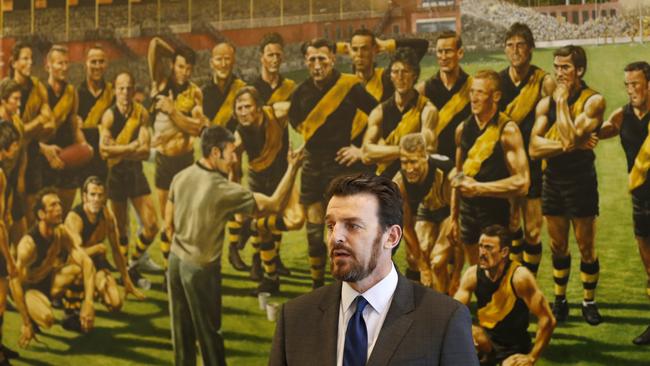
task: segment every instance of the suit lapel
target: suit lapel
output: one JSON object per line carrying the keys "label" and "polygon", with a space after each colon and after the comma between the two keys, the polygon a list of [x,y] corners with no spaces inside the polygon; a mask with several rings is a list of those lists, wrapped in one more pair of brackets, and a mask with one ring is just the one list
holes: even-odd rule
{"label": "suit lapel", "polygon": [[[322,364],[328,366],[335,366],[337,353],[338,325],[338,321],[341,293],[341,282],[337,280],[336,284],[329,287],[326,294],[324,294],[323,299],[319,307],[323,314],[320,328],[324,333],[317,335],[322,342],[321,357]],[[314,359],[315,363],[319,364],[318,360]],[[309,327],[309,324],[305,324],[304,327]]]}
{"label": "suit lapel", "polygon": [[413,284],[398,272],[398,283],[388,312],[379,334],[378,338],[368,361],[367,366],[378,366],[387,365],[395,351],[410,327],[413,321],[412,317],[408,315],[415,308],[414,303]]}

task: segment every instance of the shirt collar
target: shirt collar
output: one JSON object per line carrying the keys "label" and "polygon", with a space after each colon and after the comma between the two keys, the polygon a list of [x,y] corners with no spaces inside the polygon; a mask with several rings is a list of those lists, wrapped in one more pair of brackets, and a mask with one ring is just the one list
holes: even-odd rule
{"label": "shirt collar", "polygon": [[375,311],[381,314],[385,312],[388,308],[395,290],[397,286],[398,278],[396,270],[393,264],[391,264],[391,270],[388,275],[372,287],[362,294],[359,293],[351,287],[345,280],[342,285],[341,296],[341,305],[344,312],[348,310],[356,298],[361,295],[365,298]]}

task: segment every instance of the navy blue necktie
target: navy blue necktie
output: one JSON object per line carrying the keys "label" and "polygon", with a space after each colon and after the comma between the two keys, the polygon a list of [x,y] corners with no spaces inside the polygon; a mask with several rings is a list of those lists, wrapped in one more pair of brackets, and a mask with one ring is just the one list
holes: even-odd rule
{"label": "navy blue necktie", "polygon": [[363,311],[368,302],[364,297],[359,296],[355,299],[357,300],[356,311],[349,320],[345,337],[344,351],[343,366],[366,366],[368,341],[367,330],[365,322],[363,318]]}

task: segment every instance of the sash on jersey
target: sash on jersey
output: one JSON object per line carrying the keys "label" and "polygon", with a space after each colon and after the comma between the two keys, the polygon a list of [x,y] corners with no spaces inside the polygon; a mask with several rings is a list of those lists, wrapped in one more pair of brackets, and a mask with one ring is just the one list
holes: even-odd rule
{"label": "sash on jersey", "polygon": [[[357,85],[360,81],[356,76],[349,74],[341,74],[335,85],[330,89],[316,105],[308,115],[304,121],[299,125],[298,130],[302,135],[306,143],[320,127],[325,123],[327,118],[337,109],[353,86]],[[367,117],[364,112],[357,111],[353,122],[352,135],[357,131],[357,135],[363,130],[364,124],[360,130],[358,126],[360,122],[359,113],[362,113],[367,124]]]}
{"label": "sash on jersey", "polygon": [[[584,111],[584,106],[586,102],[589,98],[598,93],[590,88],[584,88],[578,98],[573,105],[571,105],[569,109],[571,118],[574,119],[581,113]],[[552,140],[559,141],[560,139],[557,123],[554,123],[549,129],[545,135],[545,138]]]}
{"label": "sash on jersey", "polygon": [[53,109],[53,114],[56,126],[58,127],[65,122],[71,112],[74,103],[75,95],[75,91],[73,86],[68,83],[64,91],[62,96],[57,103]]}
{"label": "sash on jersey", "polygon": [[[385,145],[394,146],[398,146],[402,137],[410,133],[418,132],[421,128],[421,117],[422,111],[429,99],[422,95],[419,95],[415,105],[407,112],[403,115],[401,120],[385,139]],[[379,163],[377,169],[377,174],[381,174],[392,162],[390,163]]]}
{"label": "sash on jersey", "polygon": [[510,313],[514,308],[517,298],[512,286],[512,278],[516,269],[522,265],[513,260],[506,274],[504,275],[498,288],[492,295],[491,301],[477,311],[478,315],[479,323],[483,328],[492,329]]}
{"label": "sash on jersey", "polygon": [[[142,121],[142,112],[144,108],[138,103],[133,103],[133,110],[131,113],[124,126],[115,139],[115,143],[119,145],[125,145],[132,141],[133,136],[138,130],[141,125]],[[112,167],[121,161],[121,158],[108,158],[108,164],[109,168]]]}
{"label": "sash on jersey", "polygon": [[480,170],[482,163],[492,155],[495,147],[499,140],[503,126],[511,119],[501,111],[499,114],[497,123],[493,123],[490,121],[486,129],[476,140],[468,152],[467,157],[463,165],[463,173],[470,177],[474,177]]}
{"label": "sash on jersey", "polygon": [[250,169],[255,172],[260,172],[266,169],[274,162],[276,158],[283,158],[277,156],[279,152],[282,149],[283,141],[282,137],[287,123],[281,124],[274,115],[273,108],[269,106],[264,106],[263,110],[267,121],[265,133],[265,142],[259,156],[249,162]]}
{"label": "sash on jersey", "polygon": [[15,126],[19,133],[19,140],[22,146],[23,143],[22,138],[23,140],[24,132],[24,123],[18,113],[15,113],[12,117],[12,122],[14,126]]}
{"label": "sash on jersey", "polygon": [[[383,68],[375,68],[373,77],[371,78],[365,86],[366,91],[374,97],[378,102],[383,94],[383,88],[382,77],[384,70]],[[368,116],[362,110],[357,110],[353,121],[351,133],[351,139],[354,140],[363,132],[367,125],[368,120]]]}
{"label": "sash on jersey", "polygon": [[296,83],[293,80],[284,78],[282,83],[272,94],[267,102],[267,105],[271,105],[278,102],[288,101],[292,95],[296,87]]}
{"label": "sash on jersey", "polygon": [[83,122],[82,128],[97,128],[104,113],[111,105],[113,100],[114,92],[112,83],[107,82],[101,95],[90,110],[86,118]]}
{"label": "sash on jersey", "polygon": [[434,211],[446,206],[449,206],[449,202],[450,198],[448,192],[446,195],[444,188],[445,178],[446,180],[445,174],[442,170],[435,168],[435,178],[430,190],[423,200],[422,205],[429,210]]}
{"label": "sash on jersey", "polygon": [[23,122],[24,121],[30,122],[37,117],[40,113],[41,108],[44,103],[47,103],[47,94],[43,95],[39,92],[42,84],[40,82],[36,77],[31,77],[32,84],[32,88],[26,102],[22,118]]}
{"label": "sash on jersey", "polygon": [[188,87],[182,92],[176,96],[174,103],[176,109],[180,112],[186,115],[190,115],[192,110],[196,105],[195,96],[199,87],[190,81]]}
{"label": "sash on jersey", "polygon": [[234,79],[230,87],[229,91],[227,95],[215,116],[212,121],[212,125],[226,126],[227,122],[232,118],[233,112],[233,105],[235,98],[235,96],[239,90],[246,85],[242,80],[238,79]]}
{"label": "sash on jersey", "polygon": [[[630,191],[631,191],[640,186],[646,181],[647,177],[647,173],[650,168],[650,133],[645,139],[635,159],[634,165],[631,170],[628,177],[628,186]],[[648,126],[650,131],[650,123]]]}
{"label": "sash on jersey", "polygon": [[542,81],[547,74],[542,69],[536,69],[530,77],[526,85],[521,90],[518,96],[513,99],[507,106],[504,112],[508,115],[519,125],[523,120],[536,106],[541,94]]}
{"label": "sash on jersey", "polygon": [[468,77],[468,78],[462,88],[450,98],[448,102],[440,109],[438,116],[438,122],[435,131],[435,136],[439,136],[440,134],[447,126],[451,122],[453,118],[465,108],[469,102],[469,91],[473,77]]}
{"label": "sash on jersey", "polygon": [[64,260],[70,255],[68,248],[72,248],[74,245],[72,239],[63,225],[59,225],[54,230],[53,239],[42,262],[35,268],[30,269],[29,277],[25,281],[26,283],[33,284],[39,283],[47,277],[50,273],[54,273],[66,264]]}

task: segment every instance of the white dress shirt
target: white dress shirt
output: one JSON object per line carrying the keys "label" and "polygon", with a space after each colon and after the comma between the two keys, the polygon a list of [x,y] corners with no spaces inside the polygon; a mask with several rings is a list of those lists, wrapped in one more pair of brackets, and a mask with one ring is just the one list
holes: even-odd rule
{"label": "white dress shirt", "polygon": [[393,264],[390,273],[374,286],[361,294],[352,288],[347,282],[343,282],[341,293],[341,301],[338,320],[337,357],[337,366],[342,366],[344,353],[345,336],[349,321],[356,310],[356,304],[355,300],[360,294],[369,302],[363,311],[363,318],[366,324],[368,345],[367,357],[369,358],[371,354],[388,311],[398,282],[398,276]]}

